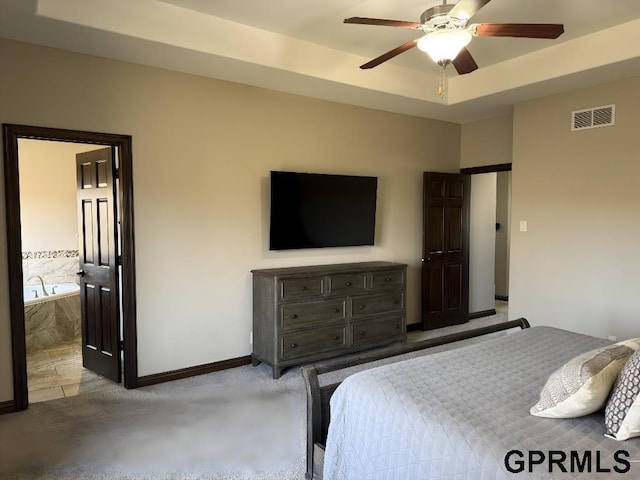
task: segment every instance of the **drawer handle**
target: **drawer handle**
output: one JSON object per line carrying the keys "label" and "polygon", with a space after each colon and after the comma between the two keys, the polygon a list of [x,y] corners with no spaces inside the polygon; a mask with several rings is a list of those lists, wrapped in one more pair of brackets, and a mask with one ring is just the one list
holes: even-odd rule
{"label": "drawer handle", "polygon": [[390,277],[386,277],[385,280],[385,282],[389,283],[391,280],[391,278]]}
{"label": "drawer handle", "polygon": [[361,309],[361,310],[365,308],[365,305],[361,305],[363,304],[359,305],[359,309]]}
{"label": "drawer handle", "polygon": [[292,314],[291,317],[293,319],[297,319],[298,317],[298,315],[296,314]]}
{"label": "drawer handle", "polygon": [[399,304],[399,300],[397,299],[393,299],[393,304]]}
{"label": "drawer handle", "polygon": [[352,282],[348,281],[347,281],[345,285],[349,287],[350,286],[352,285]]}
{"label": "drawer handle", "polygon": [[291,348],[294,349],[292,348],[297,348],[298,345],[294,343],[290,345]]}
{"label": "drawer handle", "polygon": [[340,340],[340,336],[337,335],[333,337],[335,341],[336,340]]}
{"label": "drawer handle", "polygon": [[308,287],[306,286],[302,286],[301,290],[303,291],[307,291],[308,289]]}
{"label": "drawer handle", "polygon": [[334,312],[336,313],[340,313],[341,311],[342,310],[338,308],[334,308]]}
{"label": "drawer handle", "polygon": [[399,325],[397,324],[395,324],[394,327],[394,329],[399,329]]}
{"label": "drawer handle", "polygon": [[366,331],[363,330],[358,333],[362,336],[364,336],[366,333]]}

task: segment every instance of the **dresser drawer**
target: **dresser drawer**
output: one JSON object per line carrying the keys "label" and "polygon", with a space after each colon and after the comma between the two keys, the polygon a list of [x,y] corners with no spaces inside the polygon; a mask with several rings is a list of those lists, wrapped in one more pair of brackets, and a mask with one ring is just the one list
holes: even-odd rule
{"label": "dresser drawer", "polygon": [[297,333],[285,334],[280,337],[280,355],[283,359],[287,359],[320,353],[334,350],[338,350],[346,347],[346,341],[345,336],[346,330],[346,326],[335,326],[315,329]]}
{"label": "dresser drawer", "polygon": [[404,307],[404,292],[399,290],[399,291],[380,294],[372,294],[356,296],[350,298],[352,317],[355,318],[362,317],[374,314],[397,312],[402,311]]}
{"label": "dresser drawer", "polygon": [[357,322],[351,325],[351,334],[352,342],[356,344],[386,337],[392,337],[402,335],[404,332],[402,317],[398,317],[381,320],[371,321],[369,322],[365,321]]}
{"label": "dresser drawer", "polygon": [[381,272],[376,272],[372,274],[372,282],[371,289],[376,290],[382,290],[392,288],[400,288],[404,286],[405,282],[405,276],[404,271],[394,270],[395,271]]}
{"label": "dresser drawer", "polygon": [[285,279],[279,280],[280,299],[286,300],[312,296],[322,296],[325,292],[325,276],[315,276],[313,277],[309,277]]}
{"label": "dresser drawer", "polygon": [[366,274],[340,274],[338,275],[333,275],[329,276],[329,280],[330,286],[329,291],[333,294],[349,294],[366,292]]}
{"label": "dresser drawer", "polygon": [[346,298],[325,300],[311,302],[286,304],[282,306],[280,314],[281,320],[280,324],[283,329],[291,328],[318,321],[327,321],[327,322],[344,320],[346,311]]}

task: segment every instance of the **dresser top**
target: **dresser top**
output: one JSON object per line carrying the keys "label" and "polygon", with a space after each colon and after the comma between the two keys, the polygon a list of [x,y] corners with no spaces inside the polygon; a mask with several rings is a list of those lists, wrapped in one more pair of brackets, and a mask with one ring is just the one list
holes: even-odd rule
{"label": "dresser top", "polygon": [[370,262],[362,262],[324,265],[302,266],[280,268],[262,269],[257,269],[250,271],[255,275],[281,276],[286,275],[307,275],[311,274],[316,275],[341,273],[345,272],[361,272],[381,270],[397,268],[404,268],[408,265],[401,263],[378,261],[372,261]]}

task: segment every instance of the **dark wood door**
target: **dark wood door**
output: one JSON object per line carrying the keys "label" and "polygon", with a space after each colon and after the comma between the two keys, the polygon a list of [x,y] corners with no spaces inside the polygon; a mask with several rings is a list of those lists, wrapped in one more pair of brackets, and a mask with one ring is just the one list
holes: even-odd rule
{"label": "dark wood door", "polygon": [[424,176],[423,241],[422,278],[422,328],[426,330],[468,322],[469,304],[469,242],[470,176],[465,174],[450,174],[425,172]]}
{"label": "dark wood door", "polygon": [[119,352],[120,327],[119,316],[118,272],[115,198],[114,149],[109,147],[76,155],[77,171],[77,186],[80,256],[79,273],[81,306],[83,366],[116,382],[121,381],[121,362]]}

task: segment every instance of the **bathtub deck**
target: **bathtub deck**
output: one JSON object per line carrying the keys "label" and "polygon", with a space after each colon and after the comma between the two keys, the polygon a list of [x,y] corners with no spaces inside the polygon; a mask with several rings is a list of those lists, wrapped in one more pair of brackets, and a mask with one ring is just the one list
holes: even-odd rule
{"label": "bathtub deck", "polygon": [[37,350],[33,352],[27,352],[27,364],[29,399],[29,403],[34,403],[83,394],[110,388],[121,388],[120,386],[82,367],[81,344],[79,338],[74,340],[61,343]]}

